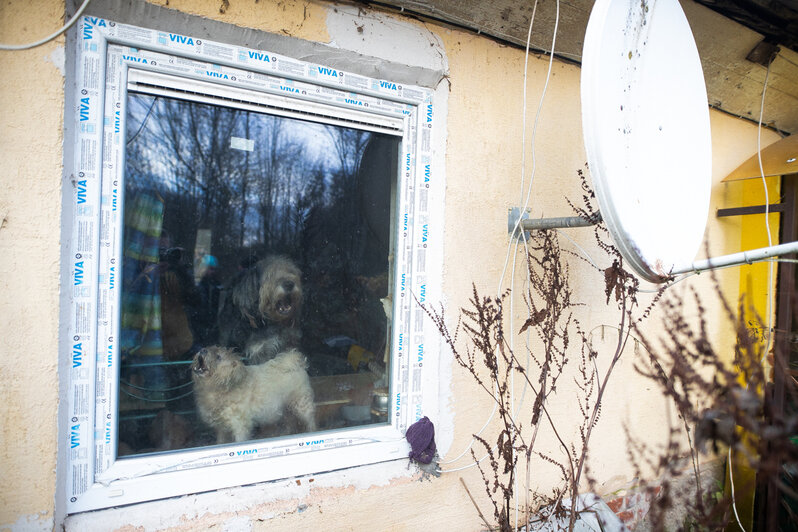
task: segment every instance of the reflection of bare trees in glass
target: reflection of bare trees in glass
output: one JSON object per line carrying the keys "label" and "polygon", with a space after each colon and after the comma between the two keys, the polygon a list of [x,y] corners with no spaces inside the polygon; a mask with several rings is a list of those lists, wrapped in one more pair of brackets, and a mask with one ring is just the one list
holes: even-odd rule
{"label": "reflection of bare trees in glass", "polygon": [[[143,188],[157,191],[164,199],[166,206],[164,225],[175,241],[186,247],[193,247],[197,228],[211,229],[213,253],[231,259],[242,248],[257,248],[256,255],[272,250],[293,254],[298,252],[304,218],[313,206],[326,203],[330,198],[327,187],[348,189],[352,186],[337,181],[351,181],[367,134],[358,131],[353,137],[361,143],[353,149],[343,145],[332,148],[330,139],[324,138],[325,127],[241,110],[164,98],[131,95],[129,105],[126,190],[129,194]],[[230,147],[233,136],[255,142],[251,150]],[[340,133],[342,142],[348,142],[351,133]]]}
{"label": "reflection of bare trees in glass", "polygon": [[319,167],[320,162],[309,160],[303,142],[292,137],[289,123],[277,117],[262,117],[260,123],[269,125],[260,129],[255,154],[254,168],[255,176],[253,187],[259,220],[257,231],[252,237],[272,249],[278,249],[290,252],[294,251],[294,243],[301,227],[297,221],[297,206],[307,194],[308,186],[314,175],[313,170]]}
{"label": "reflection of bare trees in glass", "polygon": [[[247,210],[248,205],[246,200],[248,191],[249,182],[251,178],[249,168],[249,151],[244,154],[245,159],[244,164],[245,171],[242,177],[241,190],[241,194],[240,196],[242,200],[239,206],[240,217],[239,220],[239,230],[238,247],[241,248],[244,244],[245,231],[244,230],[246,224]],[[247,112],[244,122],[244,128],[245,138],[250,139],[250,117]]]}
{"label": "reflection of bare trees in glass", "polygon": [[360,257],[359,247],[363,246],[362,229],[363,215],[359,188],[362,184],[358,177],[368,179],[368,176],[359,176],[361,159],[372,135],[368,132],[331,126],[326,126],[325,131],[332,143],[334,149],[331,155],[335,157],[337,170],[334,174],[330,189],[331,211],[328,215],[343,230],[332,235],[339,252],[347,259],[347,263],[357,262]]}
{"label": "reflection of bare trees in glass", "polygon": [[338,166],[342,175],[350,178],[354,177],[368,141],[371,135],[364,131],[343,128],[332,126],[326,126],[325,131],[332,141],[338,161]]}
{"label": "reflection of bare trees in glass", "polygon": [[[357,187],[356,174],[365,149],[371,136],[368,132],[331,126],[326,126],[325,131],[332,143],[336,160],[338,171],[334,181],[334,187],[331,192],[336,204],[341,206],[344,210],[352,211],[352,205],[347,203],[353,202],[357,197]],[[341,205],[342,201],[346,205]]]}
{"label": "reflection of bare trees in glass", "polygon": [[[221,244],[232,235],[234,199],[245,171],[237,153],[230,149],[230,139],[244,113],[211,106],[195,105],[186,113],[186,102],[160,98],[155,103],[148,123],[132,144],[127,147],[127,174],[126,186],[128,191],[146,187],[156,190],[163,198],[166,206],[164,224],[174,240],[186,246],[193,245],[197,226],[219,228],[213,231],[214,244]],[[131,97],[131,113],[135,113],[135,104],[139,97]],[[131,120],[131,126],[135,126],[135,120]],[[146,102],[150,98],[140,98]]]}

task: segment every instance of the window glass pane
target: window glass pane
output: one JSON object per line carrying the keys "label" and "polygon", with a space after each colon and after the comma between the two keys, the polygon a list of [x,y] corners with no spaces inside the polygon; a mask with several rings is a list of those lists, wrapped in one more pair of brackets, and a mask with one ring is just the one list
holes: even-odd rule
{"label": "window glass pane", "polygon": [[387,423],[394,211],[399,143],[398,137],[166,97],[129,92],[127,100],[122,286],[120,306],[119,457],[376,423]]}

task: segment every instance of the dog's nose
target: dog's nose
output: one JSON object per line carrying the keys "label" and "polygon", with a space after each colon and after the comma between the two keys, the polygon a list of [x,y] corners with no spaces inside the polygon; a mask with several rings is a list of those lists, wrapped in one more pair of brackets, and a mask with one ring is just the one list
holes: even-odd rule
{"label": "dog's nose", "polygon": [[292,281],[288,280],[283,282],[283,286],[284,290],[289,291],[289,292],[293,290],[296,284]]}

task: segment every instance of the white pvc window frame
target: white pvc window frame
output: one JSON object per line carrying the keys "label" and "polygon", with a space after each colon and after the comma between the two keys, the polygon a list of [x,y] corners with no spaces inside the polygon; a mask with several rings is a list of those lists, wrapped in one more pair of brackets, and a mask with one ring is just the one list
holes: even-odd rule
{"label": "white pvc window frame", "polygon": [[[96,509],[407,458],[409,447],[404,438],[405,429],[427,412],[437,411],[437,351],[427,348],[438,335],[418,303],[439,295],[437,287],[427,285],[429,252],[442,230],[430,217],[430,193],[443,184],[434,181],[432,143],[434,120],[433,90],[365,77],[267,52],[117,23],[99,18],[83,17],[77,25],[75,75],[74,119],[66,124],[73,132],[72,157],[66,157],[72,190],[71,223],[68,246],[71,258],[68,315],[64,319],[69,370],[65,380],[67,386],[68,430],[62,437],[67,452],[66,485],[68,514]],[[401,136],[397,207],[392,338],[390,424],[135,457],[116,458],[119,314],[118,310],[122,211],[118,192],[124,189],[125,107],[127,89],[148,86],[148,91],[189,90],[208,97],[233,99],[236,104],[287,116],[313,117],[318,122],[345,125]]]}

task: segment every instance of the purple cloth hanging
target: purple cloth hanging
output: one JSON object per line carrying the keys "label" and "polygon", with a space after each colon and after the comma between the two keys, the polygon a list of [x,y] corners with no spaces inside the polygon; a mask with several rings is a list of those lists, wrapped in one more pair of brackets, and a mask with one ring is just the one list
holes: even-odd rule
{"label": "purple cloth hanging", "polygon": [[405,437],[411,446],[411,452],[408,454],[411,459],[423,464],[429,464],[433,459],[436,453],[436,446],[434,440],[434,424],[425,416],[413,424],[407,429]]}

